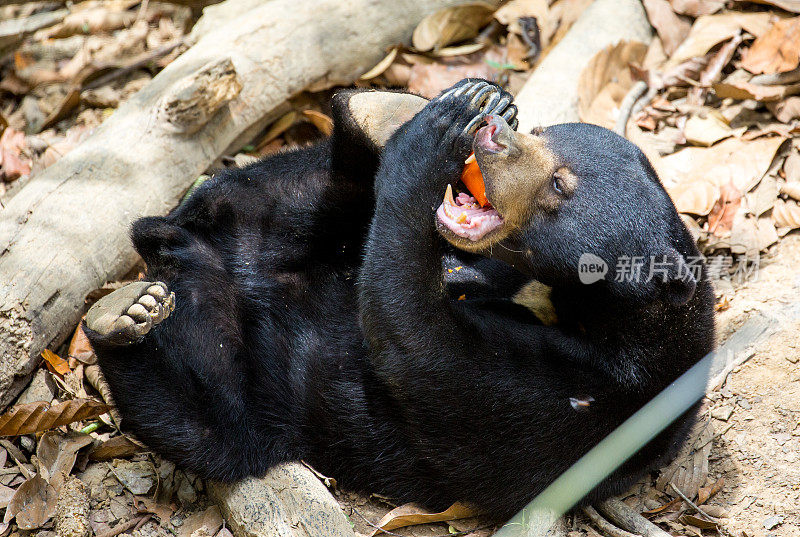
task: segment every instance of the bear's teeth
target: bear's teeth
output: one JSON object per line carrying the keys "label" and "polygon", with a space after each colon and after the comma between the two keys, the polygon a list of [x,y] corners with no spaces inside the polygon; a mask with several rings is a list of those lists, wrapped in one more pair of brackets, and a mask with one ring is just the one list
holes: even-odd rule
{"label": "bear's teeth", "polygon": [[452,186],[448,183],[444,197],[444,201],[445,207],[450,206],[455,206],[456,202],[453,196]]}
{"label": "bear's teeth", "polygon": [[476,158],[474,153],[471,153],[469,157],[465,160],[464,164],[467,165],[471,163],[476,161]]}
{"label": "bear's teeth", "polygon": [[456,221],[457,223],[461,224],[466,223],[467,219],[467,216],[465,212],[462,212]]}

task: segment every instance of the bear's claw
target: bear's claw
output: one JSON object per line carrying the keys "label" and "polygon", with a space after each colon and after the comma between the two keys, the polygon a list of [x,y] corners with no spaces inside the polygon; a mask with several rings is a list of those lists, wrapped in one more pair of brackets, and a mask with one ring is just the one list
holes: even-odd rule
{"label": "bear's claw", "polygon": [[86,316],[86,323],[89,329],[104,337],[105,341],[112,344],[121,345],[131,344],[143,337],[155,326],[168,317],[175,307],[175,296],[164,283],[139,281],[129,284],[105,296],[92,306]]}
{"label": "bear's claw", "polygon": [[470,121],[465,130],[466,134],[473,135],[488,115],[501,115],[512,128],[516,129],[518,122],[516,118],[517,108],[512,103],[512,97],[506,92],[494,85],[482,80],[476,81],[466,81],[442,94],[440,99],[456,98],[469,99],[469,106],[479,109],[480,113]]}

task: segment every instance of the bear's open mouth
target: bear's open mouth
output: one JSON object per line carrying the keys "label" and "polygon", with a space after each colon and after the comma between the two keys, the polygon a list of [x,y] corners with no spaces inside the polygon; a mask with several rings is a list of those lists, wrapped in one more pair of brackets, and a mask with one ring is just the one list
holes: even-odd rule
{"label": "bear's open mouth", "polygon": [[452,186],[448,184],[443,201],[436,212],[438,221],[449,230],[459,237],[466,238],[474,242],[479,240],[502,225],[504,221],[501,215],[489,204],[481,208],[476,198],[465,192],[461,192],[454,198]]}

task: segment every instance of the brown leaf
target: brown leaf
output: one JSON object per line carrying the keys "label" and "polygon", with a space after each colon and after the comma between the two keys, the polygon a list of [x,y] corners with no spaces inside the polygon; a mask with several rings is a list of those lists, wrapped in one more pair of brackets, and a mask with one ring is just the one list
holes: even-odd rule
{"label": "brown leaf", "polygon": [[223,524],[222,517],[218,506],[211,506],[204,511],[194,513],[185,519],[178,532],[178,537],[190,537],[200,530],[199,535],[206,536],[214,536]]}
{"label": "brown leaf", "polygon": [[89,34],[94,35],[123,28],[131,24],[136,18],[136,13],[126,11],[112,10],[105,7],[97,7],[72,12],[59,24],[36,33],[34,38],[38,40],[67,37],[77,34]]}
{"label": "brown leaf", "polygon": [[487,24],[493,15],[494,10],[490,3],[474,2],[440,10],[429,15],[422,20],[415,29],[412,36],[412,44],[418,51],[428,51],[441,48],[451,44],[477,36],[481,28]]}
{"label": "brown leaf", "polygon": [[312,109],[302,110],[303,115],[307,117],[322,134],[326,136],[332,135],[333,127],[333,122],[331,118],[323,113]]}
{"label": "brown leaf", "polygon": [[755,74],[785,72],[795,69],[800,63],[800,17],[776,21],[768,32],[756,39],[744,55],[742,62],[742,67]]}
{"label": "brown leaf", "polygon": [[670,0],[670,4],[675,12],[693,17],[698,17],[715,13],[721,9],[725,4],[725,0]]}
{"label": "brown leaf", "polygon": [[748,141],[735,138],[729,138],[709,148],[689,147],[662,158],[661,171],[666,184],[690,181],[696,178],[703,178],[719,186],[731,183],[739,190],[743,192],[749,191],[766,172],[784,138],[780,137],[766,137]]}
{"label": "brown leaf", "polygon": [[11,127],[6,127],[0,136],[0,178],[9,181],[15,180],[21,176],[31,174],[30,161],[26,158],[22,158],[22,153],[26,145],[24,133],[17,131]]}
{"label": "brown leaf", "polygon": [[708,214],[716,204],[720,196],[720,188],[712,182],[700,179],[700,180],[682,182],[677,184],[675,187],[668,189],[669,194],[672,199],[679,213],[684,213],[702,216]]}
{"label": "brown leaf", "polygon": [[752,99],[763,102],[777,101],[787,95],[800,92],[800,86],[785,86],[777,85],[771,86],[754,84],[744,81],[724,81],[722,82],[714,82],[712,86],[717,96],[722,99],[727,98],[731,98],[739,100]]}
{"label": "brown leaf", "polygon": [[698,505],[702,505],[721,491],[724,485],[725,481],[725,477],[721,477],[710,486],[706,487],[701,487],[698,492],[697,502],[694,502]]}
{"label": "brown leaf", "polygon": [[89,456],[91,460],[102,461],[107,460],[127,458],[141,451],[144,449],[124,435],[120,435],[109,439],[91,451]]}
{"label": "brown leaf", "polygon": [[703,146],[708,147],[723,139],[733,136],[741,136],[745,131],[747,127],[741,127],[737,129],[732,129],[717,110],[708,110],[704,117],[698,115],[694,115],[689,118],[684,126],[683,132],[687,141],[693,145]]}
{"label": "brown leaf", "polygon": [[714,530],[718,528],[718,524],[713,521],[709,521],[692,515],[684,514],[679,519],[680,522],[694,526],[701,529],[712,529]]}
{"label": "brown leaf", "polygon": [[673,53],[689,34],[691,24],[685,19],[676,14],[673,10],[668,0],[643,0],[644,6],[651,24],[656,30],[662,42],[664,52],[669,56]]}
{"label": "brown leaf", "polygon": [[57,375],[61,378],[70,371],[70,369],[67,361],[63,359],[48,349],[45,349],[41,354],[44,359],[48,369],[53,373]]}
{"label": "brown leaf", "polygon": [[456,502],[445,511],[437,513],[431,513],[420,506],[413,503],[404,504],[394,509],[385,515],[377,525],[381,529],[377,529],[371,533],[371,537],[381,533],[381,530],[388,531],[413,525],[445,521],[473,517],[481,514],[461,503]]}
{"label": "brown leaf", "polygon": [[67,401],[51,406],[48,402],[38,401],[21,405],[16,405],[0,416],[0,436],[11,436],[29,434],[79,421],[97,417],[108,412],[108,406],[91,399],[76,399]]}
{"label": "brown leaf", "polygon": [[610,45],[593,56],[581,73],[578,82],[578,106],[580,118],[583,122],[592,123],[611,128],[615,125],[620,103],[633,84],[633,79],[630,72],[629,64],[641,62],[647,51],[647,46],[638,42],[622,41],[614,45]]}
{"label": "brown leaf", "polygon": [[708,473],[708,457],[711,450],[714,433],[713,425],[710,418],[699,420],[691,429],[688,441],[684,443],[679,453],[667,468],[662,469],[656,483],[656,488],[674,497],[676,492],[668,485],[672,483],[689,497],[695,497],[700,487],[706,480]]}
{"label": "brown leaf", "polygon": [[8,523],[15,517],[19,528],[25,530],[32,530],[40,528],[55,514],[56,504],[58,497],[57,491],[37,473],[20,485],[11,500],[5,514],[4,522]]}
{"label": "brown leaf", "polygon": [[800,206],[797,201],[791,200],[784,201],[780,199],[775,202],[772,212],[772,219],[777,228],[784,228],[795,229],[800,228]]}
{"label": "brown leaf", "polygon": [[751,0],[757,3],[775,6],[790,12],[796,13],[800,13],[800,0]]}
{"label": "brown leaf", "polygon": [[780,192],[796,200],[800,200],[800,182],[796,181],[788,182],[783,184],[780,189]]}
{"label": "brown leaf", "polygon": [[720,195],[714,206],[708,216],[709,231],[718,236],[723,236],[730,232],[733,224],[734,218],[741,204],[742,194],[733,184],[727,184],[719,188]]}
{"label": "brown leaf", "polygon": [[82,323],[79,323],[74,333],[69,345],[68,352],[69,357],[87,365],[91,365],[97,362],[97,358],[89,341],[82,328]]}
{"label": "brown leaf", "polygon": [[64,477],[70,473],[77,459],[78,451],[92,443],[91,436],[84,434],[73,434],[65,435],[50,430],[42,436],[37,447],[36,453],[39,463],[40,474],[59,492],[64,482]]}
{"label": "brown leaf", "polygon": [[667,63],[668,67],[673,67],[689,59],[705,55],[716,45],[731,38],[743,29],[756,36],[766,33],[771,25],[771,13],[757,13],[729,12],[723,14],[702,16],[696,19],[687,37],[674,53]]}
{"label": "brown leaf", "polygon": [[479,61],[472,63],[450,63],[416,64],[412,66],[411,73],[408,83],[408,90],[427,98],[433,98],[442,91],[464,78],[468,77],[483,78],[491,80],[496,79],[498,73],[484,61]]}
{"label": "brown leaf", "polygon": [[800,119],[800,97],[792,96],[777,102],[769,103],[768,102],[767,107],[780,122],[789,123],[793,120]]}

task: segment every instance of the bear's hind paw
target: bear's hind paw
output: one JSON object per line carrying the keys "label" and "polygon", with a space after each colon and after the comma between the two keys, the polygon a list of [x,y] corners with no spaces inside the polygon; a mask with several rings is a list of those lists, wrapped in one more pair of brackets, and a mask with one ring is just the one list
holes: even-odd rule
{"label": "bear's hind paw", "polygon": [[168,317],[175,307],[175,296],[164,283],[140,281],[129,284],[105,296],[92,306],[86,316],[86,326],[102,338],[107,343],[117,345],[126,345],[134,343],[146,335],[155,326]]}

